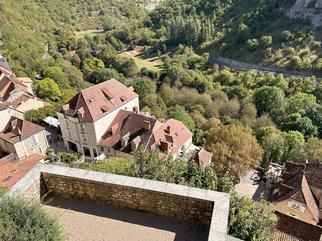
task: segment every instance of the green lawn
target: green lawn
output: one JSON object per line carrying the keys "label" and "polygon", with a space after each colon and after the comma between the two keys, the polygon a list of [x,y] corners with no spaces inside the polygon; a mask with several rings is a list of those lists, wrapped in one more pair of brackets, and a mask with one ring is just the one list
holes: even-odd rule
{"label": "green lawn", "polygon": [[154,71],[158,72],[162,69],[163,63],[161,59],[161,57],[149,57],[145,56],[144,58],[139,54],[143,53],[142,49],[138,49],[140,48],[130,51],[126,51],[120,54],[120,56],[127,58],[130,58],[134,60],[140,71],[144,67],[152,71]]}

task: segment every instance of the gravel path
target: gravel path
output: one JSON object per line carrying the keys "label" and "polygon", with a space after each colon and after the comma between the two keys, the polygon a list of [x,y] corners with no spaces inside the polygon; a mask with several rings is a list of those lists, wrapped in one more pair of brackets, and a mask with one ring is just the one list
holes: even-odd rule
{"label": "gravel path", "polygon": [[67,241],[198,241],[207,241],[208,229],[205,225],[192,222],[186,222],[169,218],[163,217],[153,214],[136,211],[128,209],[112,207],[105,207],[88,202],[71,199],[65,199],[58,196],[47,201],[43,205],[46,211],[56,217],[62,228]]}

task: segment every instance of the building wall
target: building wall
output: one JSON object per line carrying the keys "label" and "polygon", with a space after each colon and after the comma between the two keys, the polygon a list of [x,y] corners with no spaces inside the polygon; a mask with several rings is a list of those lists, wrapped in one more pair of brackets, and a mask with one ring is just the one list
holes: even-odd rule
{"label": "building wall", "polygon": [[322,241],[322,228],[316,225],[313,225],[302,221],[287,215],[277,212],[278,220],[278,224],[277,222],[276,228],[281,231],[296,237],[304,241]]}
{"label": "building wall", "polygon": [[9,109],[3,109],[5,110],[1,110],[0,113],[0,131],[2,131],[4,129],[11,117],[11,114]]}
{"label": "building wall", "polygon": [[65,146],[68,147],[68,140],[77,145],[78,151],[79,153],[83,154],[83,147],[89,148],[91,152],[91,157],[94,157],[94,153],[93,149],[97,149],[96,150],[99,155],[100,152],[97,148],[97,144],[101,138],[105,133],[117,114],[121,109],[132,111],[134,107],[139,107],[139,101],[138,97],[130,101],[125,104],[118,109],[108,114],[102,118],[93,123],[81,123],[78,118],[74,118],[61,113],[57,113],[64,142]]}
{"label": "building wall", "polygon": [[136,98],[128,102],[122,106],[118,109],[112,112],[108,115],[96,121],[94,126],[95,130],[96,142],[98,142],[107,130],[107,129],[110,125],[116,116],[118,112],[122,109],[124,110],[133,111],[134,106],[135,107],[139,108],[139,99],[137,96]]}
{"label": "building wall", "polygon": [[188,139],[183,145],[173,156],[175,158],[176,158],[180,155],[183,150],[185,150],[185,151],[189,148],[192,143],[192,137]]}
{"label": "building wall", "polygon": [[0,140],[0,150],[1,150],[8,153],[13,153],[15,152],[15,148],[14,145],[1,139]]}
{"label": "building wall", "polygon": [[29,137],[29,138],[17,143],[14,145],[18,158],[21,159],[26,157],[34,153],[45,154],[46,151],[48,147],[47,138],[46,140],[45,132],[43,131],[40,132],[34,135],[36,139],[36,144],[33,143],[32,137]]}

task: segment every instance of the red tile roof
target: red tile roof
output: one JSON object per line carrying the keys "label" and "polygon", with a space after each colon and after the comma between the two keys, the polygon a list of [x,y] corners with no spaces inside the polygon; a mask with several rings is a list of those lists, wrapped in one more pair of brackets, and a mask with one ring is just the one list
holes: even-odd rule
{"label": "red tile roof", "polygon": [[112,111],[122,106],[126,102],[139,96],[130,88],[124,85],[120,82],[115,79],[111,79],[105,82],[95,85],[83,90],[70,100],[67,104],[63,106],[61,112],[73,117],[80,113],[82,117],[85,122],[94,122],[107,114]]}
{"label": "red tile roof", "polygon": [[16,117],[11,117],[7,125],[1,133],[0,131],[0,138],[6,141],[6,142],[13,143],[13,144],[19,142],[28,138],[35,134],[36,134],[43,130],[44,128],[38,125],[25,120],[20,119]]}
{"label": "red tile roof", "polygon": [[[103,146],[112,147],[119,143],[122,137],[129,135],[129,142],[133,141],[140,146],[145,146],[149,150],[154,150],[160,145],[161,141],[167,141],[170,147],[169,152],[174,154],[178,152],[185,143],[192,137],[192,133],[190,131],[182,122],[172,119],[169,120],[164,123],[159,122],[158,120],[153,117],[147,116],[142,114],[138,114],[134,112],[124,110],[120,110],[105,134],[98,144],[99,146]],[[149,130],[144,129],[145,122],[149,124]],[[139,136],[141,138],[136,138]]]}
{"label": "red tile roof", "polygon": [[313,219],[317,222],[319,221],[319,210],[318,205],[310,188],[310,184],[308,181],[309,178],[312,178],[308,172],[306,172],[305,165],[312,166],[309,164],[296,164],[287,162],[283,171],[281,178],[276,187],[272,192],[272,194],[270,198],[273,203],[277,203],[287,199],[292,199],[297,201],[306,205],[310,211]]}
{"label": "red tile roof", "polygon": [[2,187],[9,188],[13,186],[15,184],[28,172],[35,166],[37,165],[39,161],[43,159],[43,156],[38,154],[33,154],[28,157],[19,161],[15,162],[8,162],[2,165],[0,165],[0,186]]}
{"label": "red tile roof", "polygon": [[191,138],[192,138],[192,134],[190,130],[180,121],[174,119],[170,119],[157,128],[154,132],[147,145],[148,149],[153,149],[160,144],[161,141],[167,141],[170,145],[170,150],[168,150],[174,154],[178,152],[187,141]]}
{"label": "red tile roof", "polygon": [[25,94],[30,96],[30,97],[34,96],[33,93],[30,92],[28,88],[22,81],[15,78],[11,76],[5,75],[4,74],[0,80],[0,98],[2,98],[2,101],[7,101],[10,96],[11,92],[17,89],[21,91]]}

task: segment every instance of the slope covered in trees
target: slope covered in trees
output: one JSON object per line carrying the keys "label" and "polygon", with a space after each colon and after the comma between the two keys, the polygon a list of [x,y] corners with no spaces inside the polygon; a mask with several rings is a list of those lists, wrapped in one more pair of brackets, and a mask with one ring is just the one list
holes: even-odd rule
{"label": "slope covered in trees", "polygon": [[210,52],[212,58],[218,55],[239,60],[278,66],[292,69],[313,71],[317,72],[321,71],[322,64],[321,51],[321,30],[318,28],[314,28],[309,20],[297,19],[292,19],[288,18],[287,13],[294,4],[295,0],[287,0],[283,1],[275,0],[231,0],[227,1],[193,0],[165,1],[162,6],[151,14],[151,22],[158,35],[170,44],[189,44],[196,47],[202,52]]}
{"label": "slope covered in trees", "polygon": [[0,54],[5,55],[9,60],[18,74],[26,72],[29,76],[33,76],[42,69],[44,65],[50,65],[55,58],[59,57],[57,42],[63,39],[66,41],[68,36],[77,30],[97,29],[101,29],[105,26],[111,28],[115,26],[122,26],[123,23],[130,24],[142,21],[146,14],[144,7],[145,3],[150,2],[150,0],[123,1],[119,0],[68,0],[64,1],[52,0],[31,0],[27,1],[19,0],[15,1],[9,0],[0,0],[0,7],[1,22],[0,29]]}

